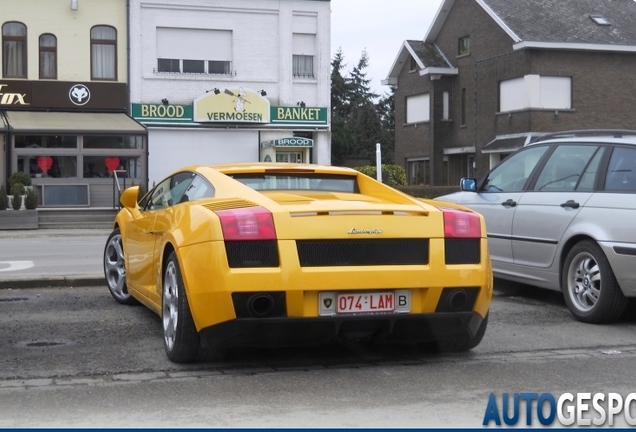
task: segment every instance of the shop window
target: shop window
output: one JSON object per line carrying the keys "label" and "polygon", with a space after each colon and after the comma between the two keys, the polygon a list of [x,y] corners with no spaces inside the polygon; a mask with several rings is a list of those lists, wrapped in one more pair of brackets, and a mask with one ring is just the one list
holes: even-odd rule
{"label": "shop window", "polygon": [[157,73],[199,74],[232,75],[232,46],[233,32],[226,30],[206,30],[157,27],[156,31]]}
{"label": "shop window", "polygon": [[293,77],[298,78],[314,78],[314,65],[313,67],[314,60],[314,56],[302,55],[293,55]]}
{"label": "shop window", "polygon": [[207,73],[211,74],[228,75],[231,73],[231,63],[228,61],[207,61],[208,69]]}
{"label": "shop window", "polygon": [[458,39],[458,55],[466,55],[470,53],[470,36],[466,36]]}
{"label": "shop window", "polygon": [[116,48],[117,38],[116,31],[113,27],[107,26],[95,26],[90,30],[91,42],[91,79],[96,80],[117,80],[116,69],[117,64],[116,59]]}
{"label": "shop window", "polygon": [[15,135],[14,140],[14,148],[23,148],[27,149],[32,148],[77,148],[77,136],[51,135]]}
{"label": "shop window", "polygon": [[466,93],[466,89],[462,87],[461,96],[461,126],[466,125],[467,117],[467,108],[466,103],[467,105]]}
{"label": "shop window", "polygon": [[277,152],[276,155],[276,162],[291,163],[302,163],[302,152]]}
{"label": "shop window", "polygon": [[130,135],[122,136],[113,136],[105,135],[101,136],[85,135],[83,141],[83,149],[142,149],[143,141],[143,137],[141,136]]}
{"label": "shop window", "polygon": [[227,75],[231,75],[231,62],[227,61],[215,61],[193,60],[167,59],[158,59],[158,72],[165,73],[203,74]]}
{"label": "shop window", "polygon": [[409,175],[409,185],[428,185],[428,174],[429,160],[416,160],[412,161],[407,161],[407,168]]}
{"label": "shop window", "polygon": [[164,59],[160,58],[158,61],[158,72],[171,73],[181,73],[181,61],[178,59]]}
{"label": "shop window", "polygon": [[409,71],[412,72],[418,71],[417,70],[417,66],[418,68],[417,62],[415,58],[411,56],[410,59],[410,64]]}
{"label": "shop window", "polygon": [[412,123],[425,122],[430,120],[430,95],[427,93],[419,95],[406,97],[406,123]]}
{"label": "shop window", "polygon": [[443,94],[443,102],[442,119],[445,120],[449,120],[450,118],[450,94],[448,91],[444,91]]}
{"label": "shop window", "polygon": [[[111,178],[113,175],[113,171],[118,170],[118,178],[141,178],[141,158],[137,157],[121,156],[91,156],[83,156],[83,178]],[[120,172],[125,170],[125,173]]]}
{"label": "shop window", "polygon": [[2,41],[3,63],[3,78],[27,78],[27,29],[24,24],[16,22],[7,22],[2,27]]}
{"label": "shop window", "polygon": [[535,108],[536,109],[546,109],[555,110],[572,108],[572,85],[570,77],[561,77],[529,75],[499,82],[499,112],[505,112]]}
{"label": "shop window", "polygon": [[40,178],[77,178],[77,156],[61,156],[39,155],[25,155],[17,157],[18,167],[18,171],[29,173],[31,177]]}
{"label": "shop window", "polygon": [[201,60],[183,60],[183,73],[201,74],[205,73],[205,61]]}
{"label": "shop window", "polygon": [[39,39],[39,75],[40,79],[57,79],[57,40],[55,36],[51,34],[42,34]]}
{"label": "shop window", "polygon": [[298,78],[314,78],[314,58],[316,54],[316,34],[294,33],[292,39],[292,61],[293,77]]}

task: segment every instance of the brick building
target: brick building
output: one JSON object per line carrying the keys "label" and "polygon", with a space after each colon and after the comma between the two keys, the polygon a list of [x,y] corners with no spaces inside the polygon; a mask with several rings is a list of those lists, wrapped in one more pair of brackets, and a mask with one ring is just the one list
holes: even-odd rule
{"label": "brick building", "polygon": [[636,5],[633,0],[444,0],[423,40],[405,40],[384,83],[395,88],[395,161],[406,168],[409,184],[455,185],[464,176],[481,176],[502,159],[534,136],[562,130],[599,128],[636,129],[636,117],[632,113],[636,98]]}

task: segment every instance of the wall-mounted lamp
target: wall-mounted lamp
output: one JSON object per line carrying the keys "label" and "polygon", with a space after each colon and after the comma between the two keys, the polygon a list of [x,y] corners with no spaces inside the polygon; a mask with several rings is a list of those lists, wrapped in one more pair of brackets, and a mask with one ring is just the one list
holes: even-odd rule
{"label": "wall-mounted lamp", "polygon": [[264,89],[259,91],[260,95],[264,97],[265,95],[266,97],[267,93]]}
{"label": "wall-mounted lamp", "polygon": [[169,100],[167,98],[163,98],[161,101],[161,102],[163,105],[167,105],[169,104]]}
{"label": "wall-mounted lamp", "polygon": [[220,92],[221,91],[217,88],[214,88],[213,90],[214,94],[218,95]]}
{"label": "wall-mounted lamp", "polygon": [[297,103],[297,105],[304,108],[306,105],[304,101],[301,101]]}
{"label": "wall-mounted lamp", "polygon": [[76,11],[78,10],[78,0],[71,0],[70,6],[71,10]]}

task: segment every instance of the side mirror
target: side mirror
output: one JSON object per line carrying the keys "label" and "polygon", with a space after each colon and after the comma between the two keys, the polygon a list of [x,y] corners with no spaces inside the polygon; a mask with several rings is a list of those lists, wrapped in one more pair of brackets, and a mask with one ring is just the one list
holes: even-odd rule
{"label": "side mirror", "polygon": [[137,201],[139,186],[135,186],[128,188],[121,194],[120,198],[120,202],[125,208],[129,209],[137,207]]}
{"label": "side mirror", "polygon": [[476,179],[472,178],[462,178],[460,181],[460,187],[462,191],[475,192],[477,188],[476,183]]}

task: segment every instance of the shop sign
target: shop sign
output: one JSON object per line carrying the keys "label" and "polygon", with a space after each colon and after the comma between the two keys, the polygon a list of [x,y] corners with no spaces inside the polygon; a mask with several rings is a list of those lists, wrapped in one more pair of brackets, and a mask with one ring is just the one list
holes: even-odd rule
{"label": "shop sign", "polygon": [[290,107],[283,107],[273,106],[271,109],[271,124],[302,124],[323,125],[327,125],[327,108],[311,107],[302,107],[298,106]]}
{"label": "shop sign", "polygon": [[298,137],[291,137],[287,138],[283,138],[275,140],[261,142],[261,148],[276,147],[313,147],[313,140],[308,138]]}
{"label": "shop sign", "polygon": [[26,100],[26,94],[14,92],[11,92],[8,84],[0,84],[0,106],[7,106],[20,105],[25,106],[30,104]]}
{"label": "shop sign", "polygon": [[217,88],[196,99],[193,104],[194,110],[194,121],[205,123],[213,122],[234,123],[270,123],[270,106],[269,101],[258,93],[251,90],[240,87],[230,89],[226,88],[222,90]]}
{"label": "shop sign", "polygon": [[127,87],[126,83],[71,82],[65,81],[15,80],[0,80],[0,109],[23,110],[48,109],[59,109],[71,111],[77,110],[88,111],[126,111]]}
{"label": "shop sign", "polygon": [[158,104],[134,104],[132,106],[132,118],[143,124],[146,123],[192,123],[193,119],[193,109],[192,105]]}

